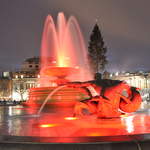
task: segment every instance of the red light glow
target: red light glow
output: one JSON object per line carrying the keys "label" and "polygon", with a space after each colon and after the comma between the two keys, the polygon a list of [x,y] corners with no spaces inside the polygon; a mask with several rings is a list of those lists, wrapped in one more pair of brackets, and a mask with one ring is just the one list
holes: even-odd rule
{"label": "red light glow", "polygon": [[38,127],[45,128],[55,127],[59,125],[58,124],[42,124]]}
{"label": "red light glow", "polygon": [[128,114],[124,114],[120,115],[120,117],[128,117],[130,115]]}
{"label": "red light glow", "polygon": [[77,120],[79,118],[75,117],[66,117],[63,119],[68,120]]}
{"label": "red light glow", "polygon": [[95,136],[93,137],[97,136],[101,136],[101,134],[97,132],[92,132],[94,133],[91,133],[87,136]]}

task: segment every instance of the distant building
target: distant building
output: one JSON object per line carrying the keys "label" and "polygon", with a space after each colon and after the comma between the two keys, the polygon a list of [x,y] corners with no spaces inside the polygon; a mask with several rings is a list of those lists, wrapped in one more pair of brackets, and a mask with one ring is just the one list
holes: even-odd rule
{"label": "distant building", "polygon": [[121,73],[117,72],[115,73],[111,73],[109,74],[109,78],[115,80],[122,80],[126,81],[129,85],[140,88],[141,89],[150,89],[150,73],[138,73],[140,72],[134,73],[129,72]]}
{"label": "distant building", "polygon": [[28,89],[30,88],[37,87],[38,85],[38,78],[40,77],[39,72],[40,68],[40,64],[39,57],[32,57],[34,58],[29,58],[24,61],[21,67],[20,71],[14,72],[12,74],[12,99],[19,101],[22,100],[26,100],[28,95]]}
{"label": "distant building", "polygon": [[28,96],[28,89],[36,87],[38,87],[38,77],[31,77],[19,76],[21,77],[13,78],[12,81],[12,99],[15,100],[19,101],[22,100],[22,101],[27,100]]}
{"label": "distant building", "polygon": [[21,67],[21,71],[29,72],[36,71],[34,72],[39,71],[40,67],[40,61],[39,57],[31,57],[33,58],[29,58],[24,61]]}
{"label": "distant building", "polygon": [[0,78],[0,100],[10,100],[12,97],[12,80],[8,78]]}
{"label": "distant building", "polygon": [[19,71],[9,72],[2,72],[0,79],[0,100],[15,100],[19,101],[22,100],[26,100],[28,95],[28,89],[33,87],[37,87],[38,86],[38,82],[40,66],[40,62],[38,57],[32,57],[34,58],[29,58],[24,61]]}

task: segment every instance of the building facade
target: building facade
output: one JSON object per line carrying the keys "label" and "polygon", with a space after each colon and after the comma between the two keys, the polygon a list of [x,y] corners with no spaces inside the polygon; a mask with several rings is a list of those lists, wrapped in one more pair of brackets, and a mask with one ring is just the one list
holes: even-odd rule
{"label": "building facade", "polygon": [[28,89],[36,87],[38,87],[39,72],[40,68],[40,61],[38,57],[32,57],[34,58],[29,58],[24,61],[21,67],[20,71],[13,72],[12,75],[12,99],[18,101],[24,101],[28,99]]}
{"label": "building facade", "polygon": [[18,71],[10,72],[3,72],[1,77],[0,80],[0,100],[8,100],[23,101],[27,100],[28,96],[28,89],[39,86],[38,83],[39,76],[40,62],[38,57],[32,57],[34,58],[29,58],[24,61],[21,67]]}
{"label": "building facade", "polygon": [[132,73],[128,72],[124,73],[120,73],[116,72],[117,73],[113,73],[109,74],[109,78],[115,80],[123,80],[127,82],[130,86],[132,86],[142,89],[150,89],[150,73]]}

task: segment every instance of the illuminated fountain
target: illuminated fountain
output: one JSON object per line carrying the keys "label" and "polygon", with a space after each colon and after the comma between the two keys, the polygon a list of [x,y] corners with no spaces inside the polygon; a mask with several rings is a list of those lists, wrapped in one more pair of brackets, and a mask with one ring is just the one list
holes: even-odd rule
{"label": "illuminated fountain", "polygon": [[[85,45],[83,37],[76,19],[72,16],[66,22],[66,18],[65,18],[63,13],[59,13],[57,19],[57,25],[54,24],[53,18],[49,15],[46,20],[44,28],[42,41],[41,52],[41,78],[45,78],[45,76],[48,76],[48,78],[56,77],[60,78],[64,78],[66,77],[72,81],[85,81],[90,80],[92,79],[88,63],[87,55],[87,51]],[[41,81],[41,83],[40,81],[41,86],[50,86],[49,83]]]}
{"label": "illuminated fountain", "polygon": [[[39,149],[40,145],[37,143],[41,143],[41,150],[46,143],[58,143],[61,148],[69,144],[60,145],[62,143],[78,143],[65,148],[86,149],[86,144],[78,145],[81,143],[94,143],[90,149],[95,149],[100,148],[100,142],[106,143],[106,149],[108,148],[107,144],[116,141],[116,146],[120,142],[127,147],[133,144],[125,144],[131,141],[135,144],[138,144],[137,139],[149,139],[150,135],[150,128],[149,130],[150,122],[150,114],[131,113],[135,111],[139,108],[141,101],[141,97],[137,89],[133,87],[131,87],[123,81],[105,80],[97,80],[87,81],[92,79],[92,76],[88,67],[87,57],[87,53],[79,26],[75,18],[71,16],[67,22],[62,12],[58,16],[57,26],[55,25],[51,16],[48,16],[45,23],[42,41],[41,52],[41,67],[39,83],[40,86],[36,88],[31,88],[29,91],[29,99],[26,103],[29,107],[23,106],[4,108],[0,107],[1,115],[5,114],[3,119],[0,115],[1,121],[1,143],[3,142],[10,147],[9,142],[14,146],[14,142],[23,144],[25,143],[32,144],[31,148],[35,147]],[[83,109],[89,110],[87,114],[82,113]],[[49,148],[52,149],[55,144],[48,144]],[[43,109],[47,103],[48,109]],[[149,134],[146,138],[144,138],[144,134]],[[40,107],[33,107],[33,105],[38,106]],[[122,92],[126,92],[125,96]],[[123,114],[126,112],[130,114]]]}
{"label": "illuminated fountain", "polygon": [[[41,105],[40,110],[37,112],[40,113],[46,104],[52,104],[61,106],[73,106],[74,108],[75,114],[83,115],[82,110],[86,109],[91,115],[96,113],[98,117],[118,117],[123,113],[117,110],[120,110],[128,113],[136,111],[139,107],[141,103],[141,98],[140,94],[136,88],[132,88],[127,84],[125,82],[112,80],[107,81],[103,80],[98,81],[88,81],[92,79],[92,76],[89,68],[87,56],[88,56],[80,29],[76,19],[72,16],[66,21],[63,13],[59,13],[57,20],[57,25],[54,24],[53,18],[49,15],[46,20],[43,33],[41,49],[41,64],[40,77],[39,81],[40,87],[35,88],[31,88],[29,92],[29,99],[27,104],[34,105]],[[127,96],[125,96],[121,93],[126,90]]]}
{"label": "illuminated fountain", "polygon": [[[61,85],[63,85],[71,81],[86,81],[92,79],[92,75],[89,68],[87,56],[87,50],[85,46],[84,40],[77,21],[73,16],[69,17],[68,22],[63,13],[59,13],[57,19],[57,24],[55,25],[52,16],[48,15],[45,22],[42,40],[41,47],[41,66],[39,83],[40,87],[30,89],[29,94],[29,99],[27,104],[37,105],[42,104],[44,99],[56,88]],[[79,92],[77,89],[64,87],[65,88],[56,93],[51,99],[50,103],[54,102],[75,102],[76,100],[80,100],[81,94],[83,98],[85,92]]]}

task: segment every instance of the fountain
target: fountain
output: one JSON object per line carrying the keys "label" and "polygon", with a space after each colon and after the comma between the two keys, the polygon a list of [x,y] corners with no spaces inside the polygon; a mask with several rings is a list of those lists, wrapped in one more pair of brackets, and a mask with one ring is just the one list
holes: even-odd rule
{"label": "fountain", "polygon": [[[54,77],[63,78],[67,76],[70,80],[71,81],[84,81],[91,80],[92,76],[89,68],[87,56],[88,56],[83,37],[76,19],[73,16],[69,17],[68,22],[66,19],[63,13],[59,13],[57,19],[57,25],[54,24],[53,18],[49,15],[46,20],[44,27],[44,28],[41,47],[41,78],[45,78],[45,75],[48,75],[49,78]],[[41,86],[47,86],[47,83],[46,83],[42,81],[40,82]],[[50,86],[49,83],[48,86]]]}
{"label": "fountain", "polygon": [[[32,105],[41,105],[46,98],[53,90],[59,86],[66,84],[69,82],[78,81],[85,81],[90,80],[93,78],[89,68],[87,56],[87,52],[82,34],[79,27],[77,20],[73,16],[69,17],[68,22],[63,13],[59,13],[57,19],[57,24],[55,25],[52,16],[48,15],[45,22],[42,40],[41,49],[41,67],[39,83],[40,87],[30,89],[29,94],[29,101],[25,104]],[[88,97],[83,93],[85,93],[82,88],[81,92],[77,89],[65,87],[65,88],[56,93],[55,94],[47,104],[53,104],[59,102],[63,103],[67,102],[67,106],[70,103],[74,104],[76,100],[81,100],[80,96],[81,97]]]}
{"label": "fountain", "polygon": [[[97,113],[98,117],[118,117],[123,113],[118,111],[118,109],[127,113],[136,111],[139,107],[141,103],[141,97],[138,91],[134,88],[132,88],[124,82],[119,81],[107,80],[107,82],[104,80],[92,80],[92,76],[89,68],[87,56],[88,56],[80,29],[76,19],[72,15],[67,21],[63,13],[59,13],[57,20],[57,25],[54,24],[53,18],[49,14],[45,23],[44,28],[41,47],[41,64],[40,77],[39,81],[40,87],[35,88],[31,88],[29,92],[29,99],[27,103],[29,105],[35,106],[40,105],[40,110],[39,108],[38,114],[40,114],[46,104],[58,106],[64,106],[75,107],[74,112],[77,115],[82,115],[82,112],[85,108],[91,114]],[[123,96],[122,93],[125,90],[128,96]],[[97,98],[94,97],[97,96]]]}
{"label": "fountain", "polygon": [[[87,59],[87,53],[82,35],[78,24],[75,18],[71,16],[67,22],[63,13],[59,13],[57,21],[57,25],[55,25],[51,16],[49,15],[46,20],[42,39],[41,54],[41,67],[39,83],[40,86],[36,88],[31,88],[29,91],[29,99],[26,103],[25,106],[9,107],[0,108],[0,117],[1,125],[0,123],[1,134],[0,143],[9,143],[14,146],[21,145],[20,148],[24,149],[24,147],[31,149],[62,149],[62,145],[66,149],[96,149],[102,145],[104,146],[104,149],[108,149],[109,145],[111,150],[114,145],[116,150],[119,143],[123,147],[134,149],[138,147],[140,150],[139,142],[143,144],[143,140],[145,139],[149,140],[150,134],[149,123],[150,117],[149,112],[143,113],[144,112],[132,113],[137,110],[141,102],[141,97],[137,89],[133,87],[131,87],[123,81],[103,80],[92,80],[93,78],[89,69]],[[4,144],[5,149],[11,149],[10,144]],[[85,108],[88,112],[82,112]],[[127,141],[130,144],[126,144]],[[42,145],[38,143],[44,143]],[[63,143],[69,143],[67,144],[61,144]],[[80,144],[82,143],[88,143],[86,144]]]}

